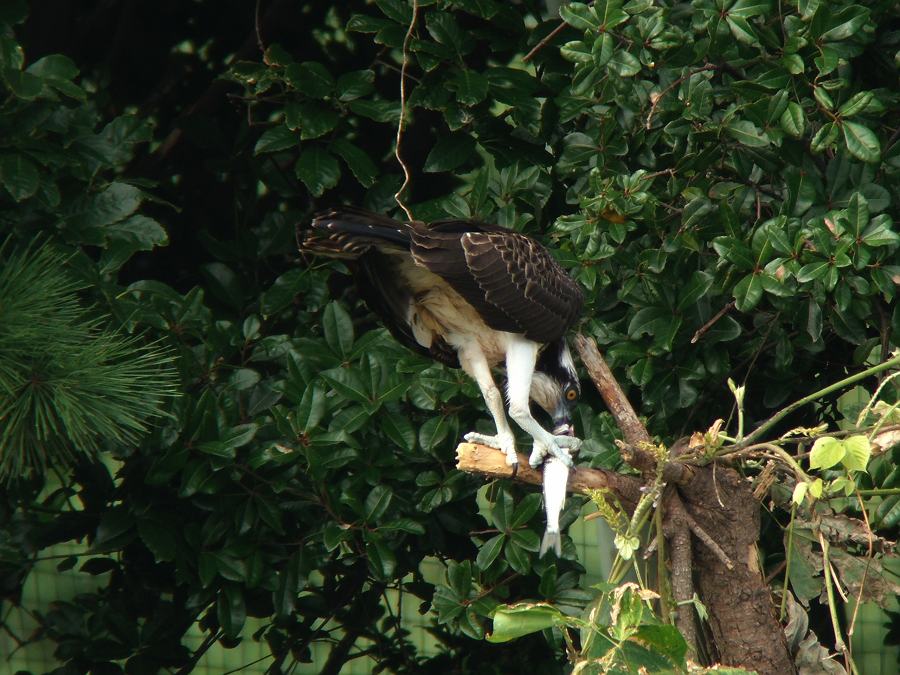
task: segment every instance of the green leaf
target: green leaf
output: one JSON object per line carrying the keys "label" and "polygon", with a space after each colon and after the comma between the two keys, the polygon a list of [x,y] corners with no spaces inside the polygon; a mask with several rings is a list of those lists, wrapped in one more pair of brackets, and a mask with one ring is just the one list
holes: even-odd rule
{"label": "green leaf", "polygon": [[827,260],[821,260],[805,265],[797,272],[796,276],[797,280],[803,283],[824,277],[831,266],[830,262]]}
{"label": "green leaf", "polygon": [[306,140],[318,138],[332,131],[340,120],[338,114],[332,107],[321,104],[320,103],[288,103],[285,108],[285,122],[288,128],[292,130],[300,129],[301,140]]}
{"label": "green leaf", "polygon": [[294,612],[297,595],[307,582],[302,573],[303,550],[298,550],[285,562],[284,566],[278,573],[277,587],[273,594],[273,603],[277,617],[286,618]]}
{"label": "green leaf", "polygon": [[822,41],[842,41],[856,34],[859,29],[868,22],[870,14],[870,9],[857,5],[849,5],[834,14],[830,18],[831,27],[819,36]]}
{"label": "green leaf", "polygon": [[893,245],[900,242],[900,236],[890,228],[892,224],[890,217],[886,214],[882,214],[870,220],[868,225],[862,233],[862,242],[868,246],[876,247]]}
{"label": "green leaf", "polygon": [[615,51],[607,64],[607,68],[624,78],[631,77],[635,75],[641,71],[641,64],[637,57],[626,51],[620,49]]}
{"label": "green leaf", "polygon": [[742,278],[735,287],[733,293],[736,302],[735,306],[739,311],[748,312],[753,309],[762,297],[763,293],[762,274],[749,273]]}
{"label": "green leaf", "polygon": [[374,71],[369,69],[347,72],[339,77],[335,87],[339,100],[347,102],[369,95],[374,89],[374,82],[375,76]]}
{"label": "green leaf", "polygon": [[685,666],[685,659],[687,651],[687,643],[676,627],[669,625],[642,625],[635,632],[632,639],[637,640],[656,654],[660,654],[668,658],[676,665],[681,667]]}
{"label": "green leaf", "polygon": [[594,60],[592,49],[584,42],[580,40],[566,42],[560,49],[562,57],[572,62],[579,63],[588,63]]}
{"label": "green leaf", "polygon": [[286,66],[284,73],[287,83],[293,88],[301,92],[307,97],[321,99],[331,94],[335,86],[334,79],[325,66],[317,62],[308,61],[300,63],[291,63]]}
{"label": "green leaf", "polygon": [[156,220],[142,215],[133,215],[125,220],[111,225],[106,231],[110,239],[129,243],[137,250],[149,251],[156,247],[168,244],[168,235],[161,225]]}
{"label": "green leaf", "polygon": [[307,270],[296,268],[290,270],[279,276],[265,292],[260,296],[260,311],[264,317],[269,317],[291,304],[300,292],[308,287]]}
{"label": "green leaf", "polygon": [[449,425],[445,416],[436,416],[427,420],[420,428],[418,437],[420,446],[426,451],[432,451],[444,441],[449,431]]}
{"label": "green leaf", "polygon": [[347,399],[364,405],[370,403],[369,395],[358,373],[354,371],[339,367],[320,372],[320,375],[334,390]]}
{"label": "green leaf", "polygon": [[379,519],[387,510],[393,497],[393,492],[387,485],[376,485],[366,497],[365,504],[364,520],[368,523],[372,523]]}
{"label": "green leaf", "polygon": [[299,145],[300,135],[283,124],[280,124],[267,130],[262,134],[254,147],[254,155],[258,155],[270,152],[275,152],[295,147]]}
{"label": "green leaf", "polygon": [[314,145],[303,150],[295,166],[295,172],[297,176],[314,196],[319,197],[327,190],[337,185],[340,175],[340,168],[336,159],[327,150],[320,146]]}
{"label": "green leaf", "polygon": [[33,196],[37,191],[40,184],[40,178],[37,166],[25,156],[20,154],[0,156],[0,182],[16,202],[20,202]]}
{"label": "green leaf", "polygon": [[239,636],[246,620],[246,608],[242,591],[238,586],[228,584],[220,591],[217,602],[217,617],[222,630],[226,636],[234,638]]}
{"label": "green leaf", "polygon": [[841,461],[845,468],[849,471],[866,471],[871,455],[871,447],[868,438],[864,435],[856,435],[845,438],[842,442],[846,452]]}
{"label": "green leaf", "polygon": [[803,136],[806,126],[806,117],[803,108],[796,102],[790,101],[780,118],[780,124],[783,130],[789,135],[795,138],[799,138]]}
{"label": "green leaf", "polygon": [[398,101],[375,101],[367,99],[358,99],[350,102],[349,107],[353,112],[378,122],[395,124],[399,121],[400,115],[400,107]]}
{"label": "green leaf", "polygon": [[501,606],[492,614],[493,624],[493,630],[486,638],[488,642],[497,643],[506,642],[559,625],[570,623],[565,615],[553,606],[545,604],[537,604],[523,603],[518,605]]}
{"label": "green leaf", "polygon": [[707,272],[695,271],[691,276],[687,283],[679,290],[676,308],[676,312],[683,312],[694,304],[709,291],[714,281],[714,277]]}
{"label": "green leaf", "polygon": [[382,524],[378,526],[379,531],[400,531],[415,535],[424,535],[426,531],[424,526],[420,523],[410,518],[401,518]]}
{"label": "green leaf", "polygon": [[333,301],[326,306],[322,316],[322,326],[326,344],[336,354],[346,358],[351,353],[354,341],[354,330],[352,320],[349,314],[340,303]]}
{"label": "green leaf", "polygon": [[446,12],[432,12],[426,15],[426,28],[436,42],[451,48],[459,55],[463,55],[471,51],[472,38],[460,28],[453,14]]}
{"label": "green leaf", "polygon": [[759,37],[747,19],[740,16],[732,16],[729,14],[726,18],[726,23],[732,34],[739,42],[754,46],[759,44]]}
{"label": "green leaf", "polygon": [[578,2],[573,2],[559,7],[559,13],[561,18],[571,26],[577,29],[585,31],[592,32],[599,30],[600,25],[593,13],[586,4]]}
{"label": "green leaf", "polygon": [[833,122],[829,122],[820,128],[813,137],[810,143],[810,149],[814,152],[820,152],[834,144],[837,139],[840,132],[837,125]]}
{"label": "green leaf", "polygon": [[471,563],[467,560],[460,563],[452,560],[448,563],[447,574],[448,585],[459,598],[462,599],[468,598],[471,589],[472,577]]}
{"label": "green leaf", "polygon": [[491,538],[480,547],[475,560],[476,567],[481,570],[487,570],[501,552],[503,545],[506,540],[506,534],[500,533]]}
{"label": "green leaf", "polygon": [[342,159],[359,182],[365,187],[370,187],[374,184],[378,174],[378,169],[366,152],[344,138],[338,138],[332,142],[330,149]]}
{"label": "green leaf", "polygon": [[770,140],[766,134],[762,132],[751,122],[747,120],[735,120],[730,122],[726,128],[727,133],[734,138],[740,143],[749,147],[765,147],[770,144]]}
{"label": "green leaf", "polygon": [[326,401],[325,394],[316,383],[310,383],[307,386],[300,402],[295,412],[295,422],[304,433],[308,433],[318,425],[324,415],[326,408]]}
{"label": "green leaf", "polygon": [[458,101],[464,105],[472,106],[477,104],[484,100],[488,93],[489,81],[484,75],[473,70],[463,69],[458,71],[448,85],[455,93]]}
{"label": "green leaf", "polygon": [[771,8],[771,2],[768,0],[737,0],[734,4],[729,7],[727,11],[728,16],[734,17],[749,18],[755,16],[767,14]]}
{"label": "green leaf", "polygon": [[467,133],[458,132],[440,138],[427,156],[423,170],[428,173],[435,173],[454,170],[475,156],[475,139]]}
{"label": "green leaf", "polygon": [[542,499],[540,493],[532,493],[523,498],[516,506],[512,518],[508,524],[509,528],[514,530],[523,526],[535,515],[540,508]]}
{"label": "green leaf", "polygon": [[811,469],[821,468],[822,469],[828,469],[842,461],[846,453],[846,447],[841,441],[832,437],[822,437],[815,441],[810,452],[809,460]]}
{"label": "green leaf", "polygon": [[32,64],[27,68],[27,72],[31,73],[43,79],[69,81],[75,78],[79,74],[79,70],[75,63],[68,57],[61,54],[50,54],[39,59]]}
{"label": "green leaf", "polygon": [[873,99],[873,93],[870,91],[863,91],[856,94],[843,104],[838,110],[839,115],[846,118],[854,115],[864,110]]}
{"label": "green leaf", "polygon": [[37,98],[41,93],[43,89],[43,81],[38,77],[28,72],[10,69],[0,72],[7,86],[14,96],[19,99],[29,101]]}
{"label": "green leaf", "polygon": [[841,127],[846,145],[851,154],[863,161],[873,163],[879,161],[881,152],[881,148],[880,143],[876,135],[867,127],[858,123],[844,120],[841,124]]}

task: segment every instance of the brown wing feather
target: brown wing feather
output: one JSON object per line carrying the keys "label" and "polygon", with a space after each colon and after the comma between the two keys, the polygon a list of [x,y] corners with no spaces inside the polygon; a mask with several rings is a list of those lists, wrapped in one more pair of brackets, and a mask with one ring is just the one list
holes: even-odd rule
{"label": "brown wing feather", "polygon": [[549,342],[559,338],[569,329],[579,315],[584,300],[580,288],[556,262],[545,248],[529,237],[494,226],[446,221],[431,229],[418,223],[413,225],[411,250],[417,263],[442,277],[480,313],[490,328],[523,334],[530,339],[540,342]]}

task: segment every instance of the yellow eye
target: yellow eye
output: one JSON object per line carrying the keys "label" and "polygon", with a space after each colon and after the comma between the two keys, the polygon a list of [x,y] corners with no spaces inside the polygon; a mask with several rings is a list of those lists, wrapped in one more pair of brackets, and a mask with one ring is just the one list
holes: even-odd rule
{"label": "yellow eye", "polygon": [[567,390],[566,395],[566,399],[569,401],[574,401],[577,399],[578,395],[577,391],[573,388],[571,388]]}

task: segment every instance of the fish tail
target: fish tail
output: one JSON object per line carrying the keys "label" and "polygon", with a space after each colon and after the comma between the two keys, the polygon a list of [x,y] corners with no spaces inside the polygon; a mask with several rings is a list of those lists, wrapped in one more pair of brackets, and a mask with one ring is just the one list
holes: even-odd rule
{"label": "fish tail", "polygon": [[552,548],[557,557],[561,557],[561,536],[558,531],[552,532],[548,529],[545,533],[542,540],[539,552],[539,557],[543,557],[548,550]]}

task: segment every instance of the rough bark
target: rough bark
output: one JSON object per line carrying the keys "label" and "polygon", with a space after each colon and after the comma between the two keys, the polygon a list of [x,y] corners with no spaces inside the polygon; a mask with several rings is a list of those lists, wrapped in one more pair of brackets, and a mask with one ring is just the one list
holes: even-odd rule
{"label": "rough bark", "polygon": [[[772,599],[758,564],[756,545],[760,524],[759,503],[753,496],[751,485],[732,469],[714,465],[699,467],[679,462],[675,451],[661,469],[667,484],[664,502],[664,532],[669,545],[673,595],[682,602],[693,597],[694,587],[709,613],[709,626],[720,663],[755,670],[763,675],[789,675],[796,672]],[[657,472],[657,458],[644,448],[651,438],[600,355],[594,341],[578,335],[575,343],[587,370],[626,439],[622,457],[644,475],[645,481]],[[629,510],[637,503],[639,486],[634,478],[607,471],[578,468],[570,476],[569,490],[603,487],[611,490]],[[458,467],[466,471],[507,478],[514,477],[501,452],[469,443],[458,447]],[[696,630],[693,606],[688,603],[677,608],[677,625],[693,648],[696,644]],[[516,480],[537,485],[541,484],[541,473],[530,468],[523,454]]]}
{"label": "rough bark", "polygon": [[722,663],[753,669],[764,675],[790,674],[796,671],[770,592],[758,564],[757,543],[760,524],[760,504],[753,498],[751,485],[732,469],[711,466],[699,469],[693,482],[678,489],[688,513],[701,525],[734,564],[730,570],[715,552],[694,537],[692,547],[697,593],[709,612],[709,626]]}

